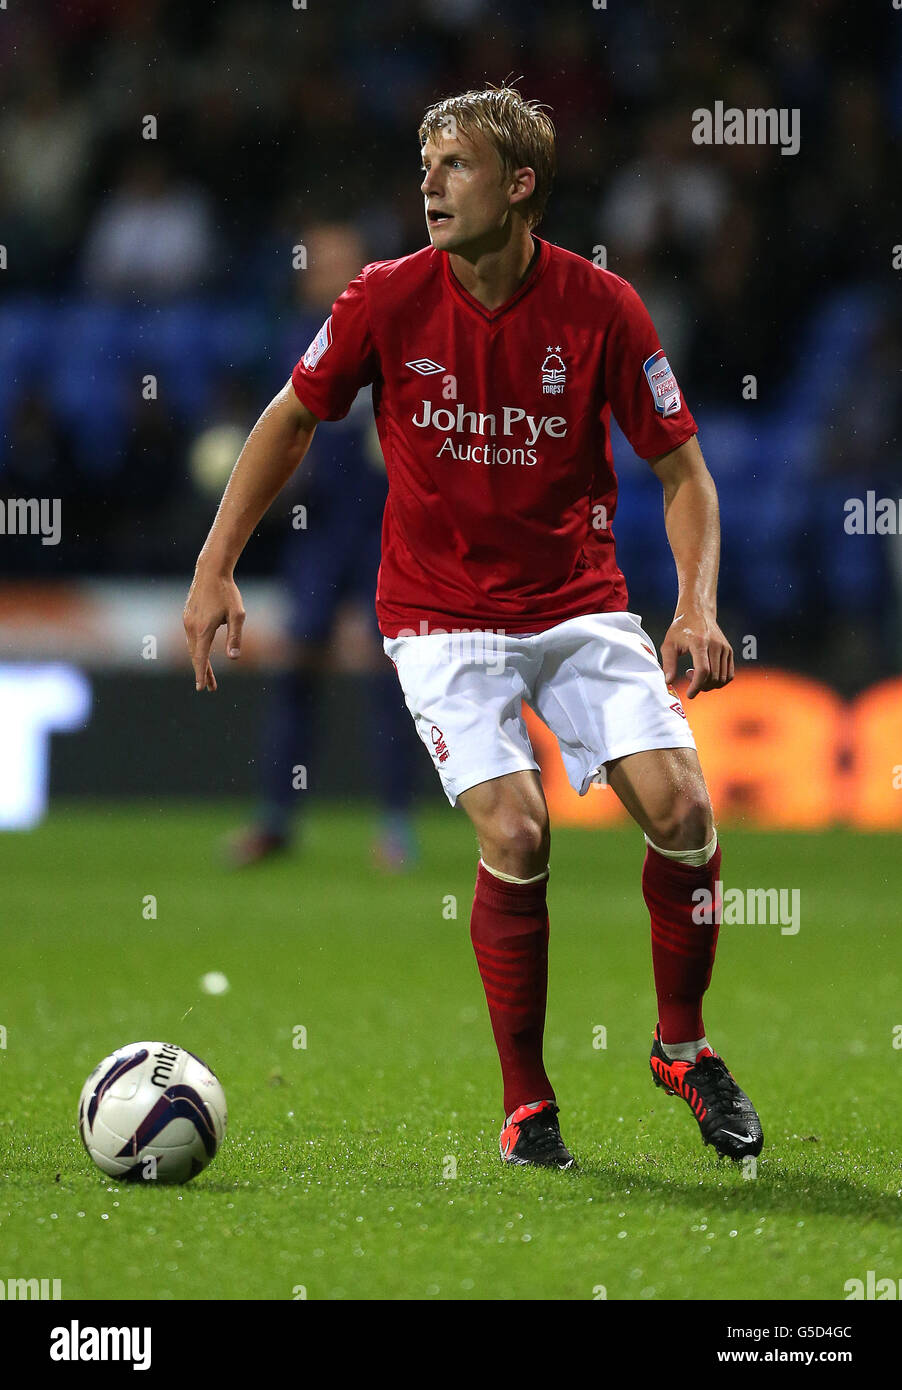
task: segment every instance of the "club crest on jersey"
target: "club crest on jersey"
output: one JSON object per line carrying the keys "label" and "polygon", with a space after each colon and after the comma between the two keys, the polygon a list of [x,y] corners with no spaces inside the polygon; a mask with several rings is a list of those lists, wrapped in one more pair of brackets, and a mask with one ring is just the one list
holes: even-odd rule
{"label": "club crest on jersey", "polygon": [[303,364],[307,370],[314,370],[319,360],[332,344],[331,314],[326,320],[306,351],[303,358]]}
{"label": "club crest on jersey", "polygon": [[562,394],[566,383],[566,366],[560,355],[560,345],[554,347],[548,346],[546,350],[547,354],[541,368],[543,394]]}
{"label": "club crest on jersey", "polygon": [[659,349],[643,363],[643,369],[654,400],[655,411],[666,418],[677,413],[681,410],[681,395],[676,380],[663,349]]}

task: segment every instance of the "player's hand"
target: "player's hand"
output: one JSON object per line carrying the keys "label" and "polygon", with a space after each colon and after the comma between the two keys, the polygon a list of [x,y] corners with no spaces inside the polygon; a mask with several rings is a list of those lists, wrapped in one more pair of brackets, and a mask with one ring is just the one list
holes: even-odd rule
{"label": "player's hand", "polygon": [[689,653],[693,663],[689,670],[691,680],[687,693],[689,700],[701,692],[722,688],[734,678],[734,660],[732,648],[717,623],[701,610],[683,609],[676,615],[660,648],[666,684],[671,685],[677,676],[680,656],[685,652]]}
{"label": "player's hand", "polygon": [[229,659],[237,659],[240,653],[245,613],[240,593],[233,579],[220,573],[209,573],[198,566],[184,607],[183,620],[189,652],[194,668],[197,691],[216,691],[217,685],[209,657],[215,635],[220,626],[227,625],[226,649]]}

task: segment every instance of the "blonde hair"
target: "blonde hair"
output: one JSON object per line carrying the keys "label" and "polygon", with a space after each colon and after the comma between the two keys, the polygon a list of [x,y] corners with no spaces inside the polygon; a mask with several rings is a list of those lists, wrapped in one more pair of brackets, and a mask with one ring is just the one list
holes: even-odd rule
{"label": "blonde hair", "polygon": [[535,174],[535,188],[529,198],[517,205],[531,229],[538,225],[545,211],[555,171],[555,129],[541,102],[524,99],[515,87],[505,85],[497,87],[489,86],[483,90],[472,90],[457,96],[442,99],[428,108],[418,129],[421,148],[429,138],[455,137],[458,132],[468,136],[478,131],[491,143],[499,157],[505,179],[510,178],[518,168],[531,167]]}

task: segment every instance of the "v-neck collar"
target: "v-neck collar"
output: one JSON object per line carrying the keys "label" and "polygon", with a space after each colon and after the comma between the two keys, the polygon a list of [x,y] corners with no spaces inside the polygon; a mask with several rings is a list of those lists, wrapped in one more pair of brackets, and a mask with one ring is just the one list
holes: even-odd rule
{"label": "v-neck collar", "polygon": [[444,277],[447,287],[466,307],[477,314],[485,322],[491,324],[495,322],[512,309],[534,286],[546,268],[550,253],[550,244],[537,236],[532,236],[538,252],[534,255],[531,267],[524,280],[509,299],[493,310],[488,310],[485,306],[466,290],[453,272],[450,263],[450,253],[442,252]]}

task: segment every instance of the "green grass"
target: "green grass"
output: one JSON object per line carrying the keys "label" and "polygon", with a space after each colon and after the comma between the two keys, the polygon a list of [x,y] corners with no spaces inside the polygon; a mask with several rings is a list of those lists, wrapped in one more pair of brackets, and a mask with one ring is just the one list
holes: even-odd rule
{"label": "green grass", "polygon": [[[646,1061],[655,1016],[638,832],[556,831],[549,896],[552,933],[547,1059],[562,1108],[564,1135],[582,1162],[579,1175],[502,1169],[496,1156],[501,1100],[494,1048],[468,935],[475,863],[474,841],[462,814],[438,808],[421,816],[422,864],[407,877],[387,879],[369,866],[370,815],[364,810],[322,810],[310,818],[304,853],[239,875],[223,872],[214,858],[218,836],[236,823],[233,808],[61,806],[37,832],[0,839],[4,940],[0,1011],[8,1045],[0,1053],[0,1277],[61,1277],[64,1298],[289,1299],[301,1284],[310,1299],[592,1299],[603,1285],[609,1299],[842,1298],[846,1278],[902,1276],[898,1095],[902,1053],[891,1044],[902,1015],[897,928],[898,841],[891,836],[724,833],[726,885],[800,887],[802,930],[725,926],[706,1014],[707,1033],[758,1104],[768,1142],[753,1180],[704,1149],[687,1107],[653,1088]],[[118,1187],[90,1166],[74,1127],[76,1100],[87,1072],[116,1045],[144,1038],[172,1039],[205,1057],[223,1079],[231,1113],[226,1141],[211,1167],[184,1189]],[[225,971],[232,989],[218,998],[202,993],[198,978],[209,970]],[[143,919],[143,899],[157,896],[157,920]],[[295,1025],[307,1028],[307,1049],[291,1046]],[[607,1028],[607,1048],[592,1047],[595,1026]],[[457,920],[447,917],[446,895],[456,895]]]}

